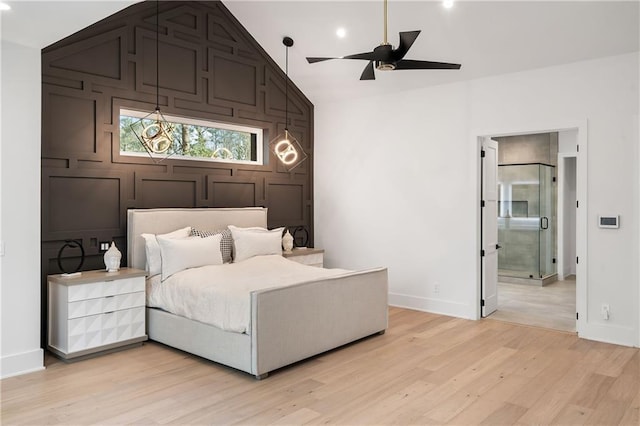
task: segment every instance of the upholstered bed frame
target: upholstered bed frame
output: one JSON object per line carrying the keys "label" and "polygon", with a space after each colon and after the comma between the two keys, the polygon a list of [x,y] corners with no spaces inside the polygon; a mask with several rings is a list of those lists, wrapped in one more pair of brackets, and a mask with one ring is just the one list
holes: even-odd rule
{"label": "upholstered bed frame", "polygon": [[[387,269],[379,268],[354,273],[336,278],[317,280],[286,287],[251,292],[251,330],[246,334],[225,331],[216,327],[175,315],[159,309],[147,308],[147,325],[149,338],[199,356],[252,374],[261,380],[271,371],[370,335],[384,332],[387,327]],[[267,227],[267,208],[239,208],[235,209],[137,209],[128,211],[128,266],[145,270],[145,246],[141,233],[164,234],[186,226],[210,230],[223,228],[229,225]]]}

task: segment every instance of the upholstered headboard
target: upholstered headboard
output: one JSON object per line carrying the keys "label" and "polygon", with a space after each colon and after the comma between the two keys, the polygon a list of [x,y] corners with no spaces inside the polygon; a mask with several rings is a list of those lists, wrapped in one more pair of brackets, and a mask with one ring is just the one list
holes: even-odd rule
{"label": "upholstered headboard", "polygon": [[235,225],[239,227],[249,227],[254,226],[267,227],[267,208],[257,207],[250,207],[246,208],[231,208],[155,209],[128,209],[127,236],[128,266],[134,268],[145,269],[145,243],[141,235],[145,233],[156,234],[167,233],[186,226],[190,226],[204,230],[213,230],[222,229],[230,225]]}

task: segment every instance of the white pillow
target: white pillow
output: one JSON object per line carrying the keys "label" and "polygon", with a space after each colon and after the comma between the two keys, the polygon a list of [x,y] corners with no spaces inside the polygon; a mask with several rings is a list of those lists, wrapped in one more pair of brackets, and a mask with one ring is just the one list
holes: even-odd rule
{"label": "white pillow", "polygon": [[166,238],[158,236],[157,239],[160,249],[162,258],[162,282],[172,275],[183,270],[208,265],[223,265],[222,255],[220,249],[221,233],[213,236],[204,238],[198,237],[194,237],[183,239],[176,239]]}
{"label": "white pillow", "polygon": [[239,262],[254,256],[275,254],[282,255],[282,237],[283,227],[270,230],[258,227],[246,228],[240,228],[230,225],[228,227],[231,231],[234,244],[234,262]]}
{"label": "white pillow", "polygon": [[189,237],[191,232],[191,227],[184,227],[186,228],[179,229],[166,234],[161,234],[157,235],[153,234],[141,234],[145,241],[146,267],[147,274],[149,278],[161,273],[162,267],[162,261],[160,249],[156,237],[175,239],[180,239]]}

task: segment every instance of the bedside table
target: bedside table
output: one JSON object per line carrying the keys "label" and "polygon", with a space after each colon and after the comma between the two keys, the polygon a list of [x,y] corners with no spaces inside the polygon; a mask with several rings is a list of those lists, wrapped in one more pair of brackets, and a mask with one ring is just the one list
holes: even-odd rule
{"label": "bedside table", "polygon": [[104,270],[94,271],[83,271],[81,275],[69,277],[61,275],[51,275],[47,277],[48,283],[48,349],[61,358],[67,360],[137,343],[147,340],[145,314],[145,271],[131,268],[122,268],[118,271],[109,273]]}
{"label": "bedside table", "polygon": [[294,248],[291,252],[287,252],[283,251],[282,255],[286,258],[293,261],[307,265],[319,267],[323,268],[323,259],[324,249],[306,248]]}

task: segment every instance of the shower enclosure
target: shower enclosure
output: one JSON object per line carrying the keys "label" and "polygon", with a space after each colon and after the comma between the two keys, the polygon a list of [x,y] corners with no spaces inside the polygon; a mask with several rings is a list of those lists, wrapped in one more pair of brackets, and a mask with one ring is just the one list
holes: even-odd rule
{"label": "shower enclosure", "polygon": [[498,237],[500,248],[498,255],[498,272],[501,281],[540,285],[556,280],[556,203],[555,166],[535,163],[522,165],[498,165]]}

